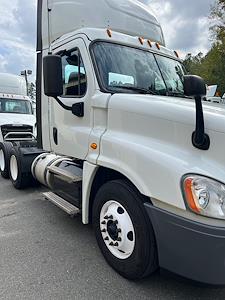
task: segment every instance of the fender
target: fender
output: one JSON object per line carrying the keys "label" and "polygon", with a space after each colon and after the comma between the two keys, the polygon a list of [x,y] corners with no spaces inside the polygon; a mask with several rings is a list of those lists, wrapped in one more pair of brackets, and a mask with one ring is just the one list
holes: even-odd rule
{"label": "fender", "polygon": [[83,166],[83,177],[82,196],[82,220],[83,224],[88,224],[89,222],[89,204],[90,194],[92,186],[93,181],[95,176],[98,169],[98,166],[90,163],[86,161]]}
{"label": "fender", "polygon": [[[171,98],[136,95],[113,95],[110,100],[109,107],[107,132],[102,136],[100,152],[97,164],[118,171],[129,179],[138,189],[142,194],[153,199],[156,199],[167,205],[186,211],[186,207],[183,197],[181,187],[181,180],[184,174],[191,173],[199,174],[214,178],[225,183],[225,172],[221,166],[221,160],[225,165],[223,150],[225,146],[225,142],[223,138],[223,133],[215,130],[215,121],[210,110],[205,112],[206,122],[206,131],[211,137],[213,141],[210,151],[204,152],[204,156],[199,154],[203,153],[193,147],[191,140],[195,115],[194,103],[189,100],[178,104],[178,100]],[[221,116],[221,123],[225,124],[225,118]],[[215,145],[221,144],[219,148]]]}

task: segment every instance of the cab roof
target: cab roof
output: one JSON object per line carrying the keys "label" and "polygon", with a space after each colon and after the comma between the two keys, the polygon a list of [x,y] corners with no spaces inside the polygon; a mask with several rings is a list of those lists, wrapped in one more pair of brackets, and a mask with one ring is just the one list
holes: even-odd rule
{"label": "cab roof", "polygon": [[158,42],[163,45],[165,45],[162,29],[158,21],[150,7],[137,0],[54,0],[38,0],[38,35],[37,50],[47,49],[55,40],[70,32],[84,28],[97,28],[101,29],[105,28],[109,28],[117,32],[123,33],[132,36],[140,36]]}

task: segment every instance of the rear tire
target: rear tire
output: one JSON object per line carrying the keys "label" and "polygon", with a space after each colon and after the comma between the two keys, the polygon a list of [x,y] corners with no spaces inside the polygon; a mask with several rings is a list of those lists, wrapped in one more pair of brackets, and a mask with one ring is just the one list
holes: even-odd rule
{"label": "rear tire", "polygon": [[98,244],[106,260],[119,274],[128,279],[134,280],[143,278],[153,273],[158,267],[158,259],[156,242],[152,225],[143,205],[143,198],[135,188],[124,180],[116,180],[104,184],[97,193],[93,206],[93,223]]}
{"label": "rear tire", "polygon": [[6,179],[9,179],[9,166],[10,152],[12,148],[12,143],[8,142],[2,142],[4,143],[0,143],[0,172],[2,177]]}
{"label": "rear tire", "polygon": [[27,163],[26,162],[24,159],[24,158],[20,151],[19,147],[15,147],[11,149],[9,163],[9,173],[11,181],[13,185],[16,189],[23,189],[31,185],[32,183],[32,177],[31,172],[27,172],[23,170],[25,166],[23,165]]}

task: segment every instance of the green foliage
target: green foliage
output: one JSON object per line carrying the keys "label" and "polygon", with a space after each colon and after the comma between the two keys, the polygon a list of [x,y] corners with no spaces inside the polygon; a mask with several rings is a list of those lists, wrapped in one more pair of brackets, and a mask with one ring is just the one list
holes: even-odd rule
{"label": "green foliage", "polygon": [[225,42],[225,0],[217,0],[215,4],[212,8],[211,13],[212,25],[210,29],[213,35],[215,43],[217,43],[221,44]]}
{"label": "green foliage", "polygon": [[28,89],[28,96],[33,100],[37,99],[36,98],[36,84],[32,82],[30,84],[29,82]]}
{"label": "green foliage", "polygon": [[188,54],[185,59],[184,64],[188,73],[195,74],[203,77],[208,85],[217,84],[218,86],[218,90],[222,96],[225,92],[225,0],[217,0],[211,11],[211,16],[210,16],[212,24],[210,30],[212,34],[213,40],[212,46],[208,53],[204,57],[202,52],[195,56]]}

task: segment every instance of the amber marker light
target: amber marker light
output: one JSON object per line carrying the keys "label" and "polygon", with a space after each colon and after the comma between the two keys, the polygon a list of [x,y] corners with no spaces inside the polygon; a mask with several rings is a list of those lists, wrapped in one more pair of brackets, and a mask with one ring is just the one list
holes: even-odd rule
{"label": "amber marker light", "polygon": [[152,47],[152,43],[151,40],[148,40],[147,42],[150,47]]}
{"label": "amber marker light", "polygon": [[158,50],[162,49],[161,48],[159,43],[157,43],[155,44]]}
{"label": "amber marker light", "polygon": [[174,52],[177,58],[179,58],[179,53],[175,50]]}
{"label": "amber marker light", "polygon": [[94,150],[96,150],[98,147],[99,146],[95,143],[92,143],[90,147]]}
{"label": "amber marker light", "polygon": [[143,46],[144,42],[144,38],[140,37],[139,36],[139,41]]}
{"label": "amber marker light", "polygon": [[193,178],[192,178],[189,177],[184,180],[184,190],[186,198],[187,203],[191,210],[192,209],[194,212],[199,213],[200,213],[200,209],[196,204],[196,202],[194,198],[193,191]]}
{"label": "amber marker light", "polygon": [[108,29],[107,28],[107,33],[110,38],[112,37],[112,30]]}

